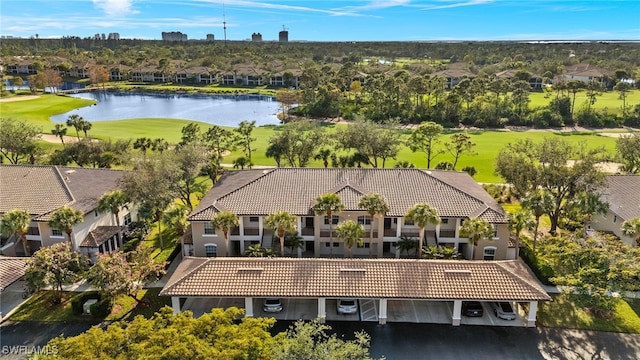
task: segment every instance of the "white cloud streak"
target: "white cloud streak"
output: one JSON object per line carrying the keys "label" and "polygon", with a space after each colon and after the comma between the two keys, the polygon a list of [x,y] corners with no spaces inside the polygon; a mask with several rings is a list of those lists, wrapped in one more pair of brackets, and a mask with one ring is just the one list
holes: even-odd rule
{"label": "white cloud streak", "polygon": [[491,4],[496,0],[470,0],[468,1],[461,1],[463,2],[455,1],[443,1],[443,5],[429,5],[420,7],[423,10],[435,10],[453,8],[469,6],[473,6]]}
{"label": "white cloud streak", "polygon": [[92,0],[95,7],[105,12],[106,15],[115,17],[124,16],[137,13],[137,12],[133,7],[133,0]]}

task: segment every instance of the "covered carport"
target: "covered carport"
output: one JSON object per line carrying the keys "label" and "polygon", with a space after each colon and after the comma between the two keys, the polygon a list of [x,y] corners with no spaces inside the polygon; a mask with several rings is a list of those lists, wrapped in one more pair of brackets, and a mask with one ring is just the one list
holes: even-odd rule
{"label": "covered carport", "polygon": [[187,257],[182,261],[161,292],[160,296],[171,296],[175,313],[181,310],[181,298],[233,298],[235,304],[244,304],[246,317],[263,315],[256,299],[269,298],[280,298],[289,301],[304,300],[307,314],[322,321],[327,320],[328,304],[332,307],[336,298],[358,298],[361,305],[365,302],[375,310],[379,323],[384,324],[388,321],[402,321],[398,316],[402,311],[399,306],[401,300],[421,301],[435,306],[439,303],[451,305],[438,307],[449,310],[446,319],[454,326],[461,325],[462,301],[472,300],[486,302],[494,301],[527,302],[529,311],[526,315],[526,326],[534,326],[538,302],[550,300],[549,296],[521,262],[514,260],[500,261],[373,259],[284,258],[207,258]]}
{"label": "covered carport", "polygon": [[27,262],[29,258],[23,257],[16,257],[0,256],[0,322],[9,317],[25,300],[23,296],[25,286],[24,277],[27,267]]}

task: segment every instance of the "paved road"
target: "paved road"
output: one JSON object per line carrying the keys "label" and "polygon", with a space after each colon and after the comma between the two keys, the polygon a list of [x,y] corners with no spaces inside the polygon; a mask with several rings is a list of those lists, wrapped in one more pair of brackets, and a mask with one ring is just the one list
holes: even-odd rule
{"label": "paved road", "polygon": [[[390,360],[401,359],[417,360],[422,359],[453,360],[464,359],[480,360],[487,359],[495,360],[506,359],[613,359],[628,360],[640,358],[640,335],[582,331],[561,329],[469,326],[453,327],[449,325],[429,324],[397,323],[382,325],[366,322],[329,322],[335,333],[350,339],[354,332],[363,330],[372,336],[371,355],[378,358],[383,356]],[[0,326],[0,358],[8,355],[1,352],[7,346],[25,345],[30,348],[34,346],[44,346],[51,338],[64,333],[66,337],[76,335],[91,327],[89,323],[57,323],[15,322],[7,321]],[[285,331],[292,322],[279,320],[273,332]],[[18,356],[10,355],[8,359],[18,359]]]}
{"label": "paved road", "polygon": [[53,338],[62,334],[65,336],[75,336],[89,329],[93,325],[88,322],[75,322],[71,323],[61,322],[49,322],[45,323],[39,322],[18,322],[6,321],[0,325],[0,358],[5,359],[21,359],[25,358],[31,353],[38,348],[46,351],[43,347]]}

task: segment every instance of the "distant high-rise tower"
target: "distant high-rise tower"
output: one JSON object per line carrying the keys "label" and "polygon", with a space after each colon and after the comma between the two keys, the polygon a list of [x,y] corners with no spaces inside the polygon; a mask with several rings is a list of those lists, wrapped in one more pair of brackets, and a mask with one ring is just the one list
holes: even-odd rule
{"label": "distant high-rise tower", "polygon": [[251,38],[252,41],[255,42],[260,42],[262,41],[262,37],[261,33],[252,33]]}
{"label": "distant high-rise tower", "polygon": [[209,41],[214,41],[215,39],[214,34],[207,34],[206,36],[206,40]]}
{"label": "distant high-rise tower", "polygon": [[288,42],[288,31],[283,24],[283,30],[279,32],[279,42]]}

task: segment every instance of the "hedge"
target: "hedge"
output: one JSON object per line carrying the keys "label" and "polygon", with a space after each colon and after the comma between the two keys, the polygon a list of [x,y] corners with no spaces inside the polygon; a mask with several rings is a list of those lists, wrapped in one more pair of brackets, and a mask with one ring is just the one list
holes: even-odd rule
{"label": "hedge", "polygon": [[555,276],[554,272],[550,265],[541,257],[536,256],[533,251],[528,241],[521,241],[520,256],[531,269],[537,277],[543,284],[548,285],[555,285],[550,279]]}

